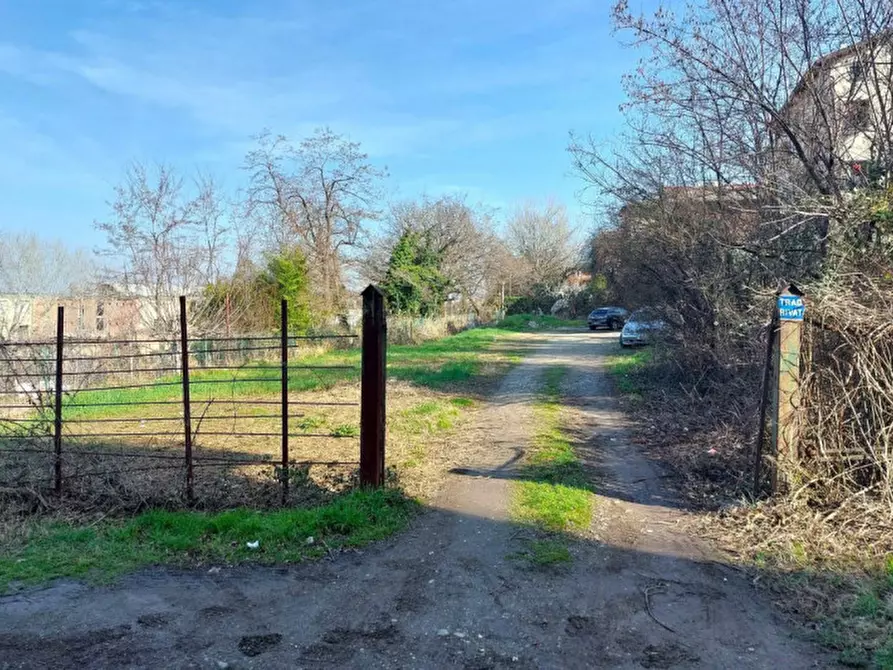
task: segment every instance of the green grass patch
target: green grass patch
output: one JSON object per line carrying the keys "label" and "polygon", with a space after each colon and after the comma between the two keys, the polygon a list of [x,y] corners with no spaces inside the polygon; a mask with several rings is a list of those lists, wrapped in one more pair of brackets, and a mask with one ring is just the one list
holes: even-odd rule
{"label": "green grass patch", "polygon": [[570,562],[572,557],[566,543],[552,539],[531,540],[526,543],[525,549],[509,556],[509,558],[522,560],[534,567],[547,567]]}
{"label": "green grass patch", "polygon": [[294,425],[300,430],[305,432],[309,432],[322,427],[326,425],[327,421],[326,417],[315,415],[306,415],[297,420]]}
{"label": "green grass patch", "polygon": [[606,362],[609,375],[613,378],[617,390],[624,395],[631,396],[641,396],[643,391],[643,374],[645,369],[651,361],[652,353],[650,349],[641,349],[636,351],[624,352],[608,358]]}
{"label": "green grass patch", "polygon": [[548,315],[522,314],[508,315],[498,323],[497,327],[501,329],[521,332],[525,331],[546,330],[560,328],[584,328],[588,325],[584,319],[563,319]]}
{"label": "green grass patch", "polygon": [[449,400],[430,400],[401,411],[394,416],[393,429],[403,434],[415,436],[422,435],[429,435],[451,429],[454,425],[455,419],[459,416],[460,406],[456,406]]}
{"label": "green grass patch", "polygon": [[[818,630],[817,639],[822,645],[836,652],[838,662],[846,667],[887,670],[893,670],[893,558],[870,565],[862,564],[860,570],[852,571],[850,567],[839,566],[836,570],[816,559],[811,559],[808,565],[804,564],[804,559],[789,551],[777,552],[764,553],[759,565],[768,571],[774,587],[781,595],[783,603],[794,603],[798,611],[810,617]],[[810,607],[804,605],[798,600],[805,594]]]}
{"label": "green grass patch", "polygon": [[[124,522],[104,522],[88,528],[56,524],[36,527],[27,546],[0,554],[0,591],[7,591],[13,583],[30,585],[61,577],[74,577],[105,581],[138,568],[155,565],[191,566],[213,564],[287,564],[321,556],[329,549],[361,546],[404,529],[416,505],[396,490],[383,489],[374,491],[354,490],[320,507],[262,512],[243,508],[213,514],[190,511],[150,511]],[[258,549],[248,548],[248,542],[259,542]]]}
{"label": "green grass patch", "polygon": [[519,484],[516,502],[518,508],[517,517],[522,521],[531,523],[546,530],[558,532],[584,528],[589,525],[591,518],[591,494],[587,491],[558,484],[550,484],[534,481],[524,481]]}
{"label": "green grass patch", "polygon": [[360,434],[359,426],[354,424],[341,424],[334,427],[330,434],[335,437],[356,437]]}
{"label": "green grass patch", "polygon": [[533,448],[522,471],[523,480],[516,485],[514,500],[514,514],[519,521],[532,524],[546,531],[561,532],[587,528],[591,522],[593,498],[585,473],[561,422],[560,381],[567,371],[563,367],[546,369],[543,382],[543,389],[534,406],[534,414],[537,426],[533,441]]}

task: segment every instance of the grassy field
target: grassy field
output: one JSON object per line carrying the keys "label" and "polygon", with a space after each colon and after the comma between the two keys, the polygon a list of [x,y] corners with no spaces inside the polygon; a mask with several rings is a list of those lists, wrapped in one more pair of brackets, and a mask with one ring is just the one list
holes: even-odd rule
{"label": "grassy field", "polygon": [[[454,336],[421,344],[391,346],[388,350],[388,375],[390,380],[407,382],[430,389],[447,390],[498,372],[487,367],[517,360],[517,356],[507,348],[497,351],[492,348],[497,342],[506,343],[506,332],[498,328],[482,328],[465,331]],[[228,371],[194,369],[191,375],[191,396],[194,401],[224,401],[231,398],[259,397],[279,394],[280,370],[278,364],[247,362],[240,370]],[[304,393],[360,383],[360,349],[354,348],[302,355],[293,353],[289,371],[289,392]],[[67,404],[136,403],[179,399],[182,393],[180,375],[169,375],[152,379],[154,387],[101,391],[84,390],[66,397]],[[90,418],[104,416],[125,416],[133,412],[125,407],[63,407],[63,417],[67,419]]]}
{"label": "grassy field", "polygon": [[[400,529],[415,505],[410,500],[427,497],[456,458],[462,429],[487,391],[523,354],[523,342],[510,331],[492,328],[467,331],[438,341],[388,348],[388,464],[392,487],[374,494],[353,489],[354,469],[322,466],[292,471],[291,507],[278,509],[280,489],[275,470],[266,464],[196,470],[196,498],[205,511],[167,511],[161,508],[182,505],[182,470],[133,473],[138,459],[66,455],[66,473],[74,473],[78,462],[83,468],[104,470],[102,476],[66,480],[66,505],[49,514],[21,517],[32,498],[10,498],[0,519],[0,590],[14,582],[31,583],[63,576],[111,577],[141,566],[161,564],[190,565],[249,562],[282,563],[310,558],[340,547],[357,546]],[[320,438],[292,440],[291,459],[358,460],[358,406],[303,406],[296,403],[358,401],[359,350],[316,352],[294,361],[289,394],[301,416],[291,419],[291,430]],[[269,399],[278,397],[278,369],[248,366],[234,374],[195,370],[195,380],[270,377],[270,381],[194,386],[194,422],[200,420],[203,403],[215,414],[228,412],[227,399]],[[152,414],[166,419],[150,425],[159,432],[182,428],[178,404],[136,407],[70,407],[65,411],[66,425],[80,431],[100,430],[105,433],[134,431],[134,423],[120,420]],[[249,438],[206,436],[198,430],[195,454],[277,458],[278,437]],[[87,449],[104,448],[150,459],[155,453],[183,453],[180,439],[112,437],[85,443]],[[80,392],[74,398],[78,404],[179,399],[180,389],[174,384],[155,388]],[[238,431],[277,432],[279,420],[262,417],[271,407],[233,406],[233,424],[223,420],[213,431],[234,430],[238,410]],[[347,365],[354,369],[318,371],[297,367]],[[48,460],[42,455],[38,465],[47,473]],[[259,541],[259,550],[250,549],[245,543]],[[22,463],[6,456],[7,466]],[[99,424],[77,422],[101,419]]]}

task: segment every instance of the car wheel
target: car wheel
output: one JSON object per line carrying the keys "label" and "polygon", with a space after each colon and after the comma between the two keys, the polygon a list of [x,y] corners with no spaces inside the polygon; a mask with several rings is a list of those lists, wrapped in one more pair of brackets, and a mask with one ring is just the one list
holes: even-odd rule
{"label": "car wheel", "polygon": [[589,325],[589,330],[593,331],[597,330],[597,327],[593,325]]}
{"label": "car wheel", "polygon": [[610,319],[607,324],[608,329],[612,331],[618,330],[617,325],[617,321],[614,319]]}
{"label": "car wheel", "polygon": [[631,345],[630,345],[624,341],[624,340],[621,335],[619,342],[620,343],[620,347],[626,349],[630,348]]}

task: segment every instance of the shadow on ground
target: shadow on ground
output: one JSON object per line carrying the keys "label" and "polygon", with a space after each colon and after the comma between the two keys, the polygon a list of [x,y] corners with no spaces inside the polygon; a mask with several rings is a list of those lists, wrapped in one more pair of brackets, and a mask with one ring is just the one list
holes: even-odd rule
{"label": "shadow on ground", "polygon": [[92,587],[69,581],[0,598],[0,668],[247,667],[253,658],[261,668],[393,667],[442,668],[664,668],[707,667],[765,668],[781,662],[787,668],[829,667],[824,660],[771,617],[736,571],[713,562],[648,553],[591,540],[570,539],[571,561],[536,567],[528,558],[531,543],[545,539],[533,530],[495,520],[434,510],[424,513],[406,534],[363,552],[349,552],[313,564],[284,568],[227,568],[181,572],[158,570],[133,575],[110,587]]}

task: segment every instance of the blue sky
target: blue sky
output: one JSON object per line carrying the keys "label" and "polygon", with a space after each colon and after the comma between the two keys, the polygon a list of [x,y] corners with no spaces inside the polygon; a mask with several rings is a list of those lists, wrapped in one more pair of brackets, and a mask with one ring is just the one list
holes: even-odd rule
{"label": "blue sky", "polygon": [[621,47],[610,31],[609,0],[449,0],[346,0],[332,3],[291,1],[0,0],[0,231],[29,230],[91,248],[102,242],[92,223],[105,215],[113,186],[130,160],[170,163],[183,173],[204,169],[234,192],[245,175],[238,169],[254,134],[265,128],[297,139],[323,124],[360,142],[375,162],[389,167],[389,190],[395,198],[454,191],[507,212],[518,199],[556,197],[578,212],[573,195],[580,185],[568,174],[567,135],[571,129],[607,136],[620,127],[621,75],[635,65],[635,54]]}

